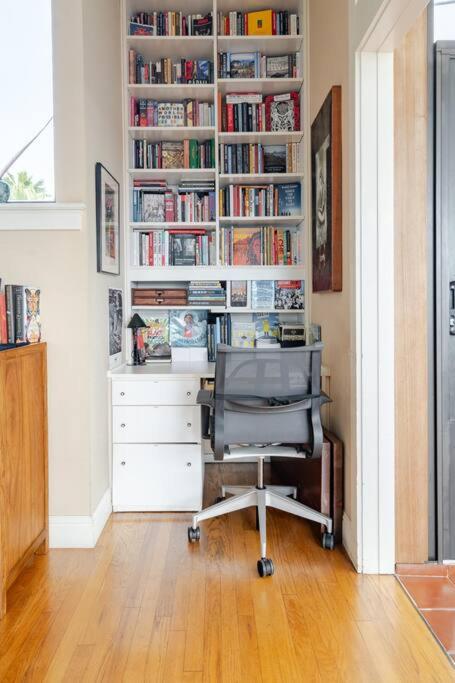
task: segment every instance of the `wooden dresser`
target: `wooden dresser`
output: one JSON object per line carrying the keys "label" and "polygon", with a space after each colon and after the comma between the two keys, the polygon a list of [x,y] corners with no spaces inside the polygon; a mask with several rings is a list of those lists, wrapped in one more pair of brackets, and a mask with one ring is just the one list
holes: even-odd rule
{"label": "wooden dresser", "polygon": [[48,484],[47,461],[47,389],[46,344],[42,343],[0,352],[0,619],[6,612],[6,592],[35,552],[46,553],[48,545]]}

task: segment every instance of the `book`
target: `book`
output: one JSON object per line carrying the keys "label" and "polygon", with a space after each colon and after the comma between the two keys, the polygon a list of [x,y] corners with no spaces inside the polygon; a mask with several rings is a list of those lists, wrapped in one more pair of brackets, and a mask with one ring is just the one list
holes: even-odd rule
{"label": "book", "polygon": [[[301,241],[302,236],[298,226],[287,228],[268,226],[252,228],[237,228],[232,226],[220,229],[220,260],[222,265],[298,265],[301,261],[302,246]],[[256,235],[254,241],[252,235]]]}
{"label": "book", "polygon": [[264,100],[265,106],[266,129],[270,131],[296,131],[300,130],[300,110],[299,93],[294,91],[293,92],[276,95],[267,95]]}
{"label": "book", "polygon": [[233,347],[244,348],[253,348],[255,344],[255,322],[234,321],[232,322],[231,337],[231,344]]}
{"label": "book", "polygon": [[299,309],[303,310],[305,305],[304,280],[284,280],[284,281],[275,281],[275,308],[283,310]]}
{"label": "book", "polygon": [[205,347],[207,344],[207,311],[187,309],[183,310],[171,310],[169,314],[170,322],[170,339],[171,347],[192,347]]}
{"label": "book", "polygon": [[286,145],[265,145],[263,149],[264,159],[264,173],[285,173],[287,169],[287,164]]}
{"label": "book", "polygon": [[146,223],[161,222],[165,222],[165,195],[162,193],[158,193],[143,191],[142,194],[142,215],[141,220]]}
{"label": "book", "polygon": [[167,169],[179,169],[184,167],[184,155],[183,142],[162,142],[161,146],[162,154],[162,168]]}
{"label": "book", "polygon": [[185,112],[183,103],[173,102],[159,102],[157,106],[157,125],[165,127],[177,127],[185,125]]}
{"label": "book", "polygon": [[249,298],[248,293],[249,287],[249,282],[246,280],[233,280],[228,283],[228,287],[229,297],[228,306],[234,308],[248,308]]}
{"label": "book", "polygon": [[257,228],[236,228],[233,233],[233,265],[261,265],[261,231]]}
{"label": "book", "polygon": [[257,67],[258,59],[258,53],[254,52],[244,53],[229,54],[228,60],[229,78],[253,78],[258,77]]}
{"label": "book", "polygon": [[301,214],[301,183],[285,183],[283,184],[277,184],[276,189],[278,193],[278,215],[283,216],[293,216]]}
{"label": "book", "polygon": [[41,341],[41,330],[40,307],[40,289],[32,288],[24,287],[24,301],[25,335],[25,340],[30,343],[37,343]]}
{"label": "book", "polygon": [[293,77],[294,72],[293,55],[284,55],[280,56],[266,56],[266,78],[289,78]]}
{"label": "book", "polygon": [[207,15],[199,14],[185,14],[180,11],[155,11],[145,12],[141,11],[130,15],[130,25],[129,29],[130,35],[161,36],[171,36],[212,35],[213,20],[211,11]]}
{"label": "book", "polygon": [[275,309],[275,284],[273,280],[251,280],[251,286],[252,308],[255,309]]}
{"label": "book", "polygon": [[147,327],[141,330],[144,342],[145,354],[145,360],[164,359],[171,360],[171,350],[169,342],[169,315],[151,316],[141,314],[142,318],[147,325]]}
{"label": "book", "polygon": [[271,9],[265,10],[252,12],[248,12],[246,16],[247,18],[247,35],[273,35],[272,25],[273,19],[273,13]]}
{"label": "book", "polygon": [[8,344],[8,336],[6,314],[6,296],[4,292],[0,292],[0,344]]}
{"label": "book", "polygon": [[278,314],[272,313],[253,313],[253,320],[255,324],[255,336],[256,340],[262,340],[272,338],[277,341],[280,331]]}

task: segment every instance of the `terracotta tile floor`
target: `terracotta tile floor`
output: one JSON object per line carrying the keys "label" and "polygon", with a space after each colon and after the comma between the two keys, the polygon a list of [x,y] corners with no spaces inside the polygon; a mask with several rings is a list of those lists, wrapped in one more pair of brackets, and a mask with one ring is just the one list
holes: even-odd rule
{"label": "terracotta tile floor", "polygon": [[455,667],[455,566],[432,564],[418,565],[402,564],[397,566],[397,578],[442,647],[446,652],[451,662]]}

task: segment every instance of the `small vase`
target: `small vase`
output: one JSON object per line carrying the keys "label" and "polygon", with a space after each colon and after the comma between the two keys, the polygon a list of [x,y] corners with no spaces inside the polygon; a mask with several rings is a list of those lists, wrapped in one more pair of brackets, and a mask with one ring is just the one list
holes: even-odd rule
{"label": "small vase", "polygon": [[0,180],[0,204],[3,203],[7,203],[9,199],[10,195],[10,188],[7,182],[3,180]]}

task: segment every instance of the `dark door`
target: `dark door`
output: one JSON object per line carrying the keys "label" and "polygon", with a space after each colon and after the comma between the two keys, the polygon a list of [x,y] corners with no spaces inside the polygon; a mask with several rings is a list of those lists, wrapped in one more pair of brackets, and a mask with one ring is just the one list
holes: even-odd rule
{"label": "dark door", "polygon": [[436,471],[436,516],[437,560],[455,559],[455,41],[436,43],[435,106],[435,287],[436,313]]}

